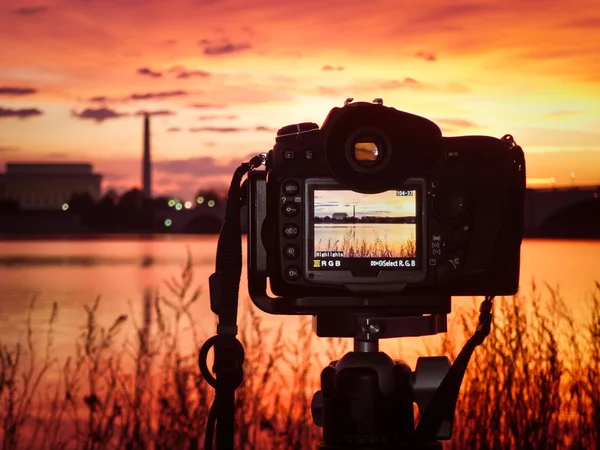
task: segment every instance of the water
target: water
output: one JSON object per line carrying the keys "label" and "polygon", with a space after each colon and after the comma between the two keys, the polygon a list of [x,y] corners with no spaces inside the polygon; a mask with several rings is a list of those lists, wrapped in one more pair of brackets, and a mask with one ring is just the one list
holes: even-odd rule
{"label": "water", "polygon": [[[132,332],[133,318],[139,325],[143,319],[144,291],[158,289],[161,294],[170,297],[164,281],[173,277],[178,278],[185,263],[188,250],[194,263],[194,284],[202,287],[201,297],[192,309],[194,318],[207,336],[213,335],[215,320],[209,306],[207,278],[213,272],[217,240],[215,236],[160,235],[152,237],[108,236],[79,240],[26,240],[0,241],[0,341],[6,345],[26,339],[26,320],[31,301],[35,296],[36,300],[31,319],[36,349],[43,351],[44,335],[54,302],[58,303],[59,311],[53,342],[59,354],[73,354],[75,338],[85,326],[86,320],[84,305],[92,305],[98,296],[102,299],[98,311],[100,324],[108,328],[121,313],[129,315],[130,320],[125,333]],[[525,293],[530,292],[533,279],[540,288],[546,283],[559,290],[577,320],[585,320],[589,315],[589,302],[596,280],[600,281],[600,241],[525,240],[522,247],[521,287]],[[299,321],[298,317],[272,316],[257,312],[268,329],[275,329],[283,320],[287,337],[293,340]],[[418,347],[419,338],[396,341],[393,345],[409,354]],[[243,273],[240,291],[242,300],[241,320],[243,320],[247,287]],[[454,298],[453,308],[469,302],[469,299]],[[193,342],[189,341],[189,349],[193,351]]]}

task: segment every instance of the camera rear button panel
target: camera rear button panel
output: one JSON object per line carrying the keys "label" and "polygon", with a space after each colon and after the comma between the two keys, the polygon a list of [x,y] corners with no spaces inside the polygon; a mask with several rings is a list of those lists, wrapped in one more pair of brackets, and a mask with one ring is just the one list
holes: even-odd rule
{"label": "camera rear button panel", "polygon": [[296,238],[299,234],[299,229],[298,225],[291,223],[286,223],[283,228],[283,232],[284,236],[291,239]]}
{"label": "camera rear button panel", "polygon": [[294,181],[290,180],[289,180],[284,183],[283,184],[283,193],[288,196],[294,196],[298,195],[300,188],[298,183]]}
{"label": "camera rear button panel", "polygon": [[288,281],[296,281],[301,278],[300,277],[300,268],[299,268],[295,266],[290,266],[285,269],[285,276]]}
{"label": "camera rear button panel", "polygon": [[464,214],[466,208],[465,203],[465,196],[460,191],[450,188],[442,189],[435,192],[433,200],[433,211],[438,218],[443,221],[452,221],[458,218]]}
{"label": "camera rear button panel", "polygon": [[293,260],[298,258],[299,256],[299,247],[295,245],[291,244],[288,245],[284,247],[284,257],[289,260]]}
{"label": "camera rear button panel", "polygon": [[287,202],[283,204],[282,209],[284,216],[289,217],[294,217],[298,214],[299,210],[299,208],[298,204],[289,202]]}

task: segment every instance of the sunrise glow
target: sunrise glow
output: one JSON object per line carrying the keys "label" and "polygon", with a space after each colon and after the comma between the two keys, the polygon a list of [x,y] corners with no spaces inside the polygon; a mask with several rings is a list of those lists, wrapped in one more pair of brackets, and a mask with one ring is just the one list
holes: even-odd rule
{"label": "sunrise glow", "polygon": [[596,1],[552,2],[485,1],[451,5],[444,1],[400,2],[393,0],[315,2],[218,0],[210,3],[188,0],[129,2],[51,0],[40,4],[21,1],[4,2],[0,7],[0,168],[8,161],[85,161],[104,175],[103,188],[127,189],[140,185],[143,113],[151,113],[154,192],[195,201],[198,188],[224,187],[240,161],[272,147],[278,127],[305,120],[321,124],[328,111],[348,97],[369,101],[380,96],[386,105],[430,118],[442,128],[444,135],[484,134],[499,137],[510,132],[527,153],[529,186],[600,185],[600,7]]}

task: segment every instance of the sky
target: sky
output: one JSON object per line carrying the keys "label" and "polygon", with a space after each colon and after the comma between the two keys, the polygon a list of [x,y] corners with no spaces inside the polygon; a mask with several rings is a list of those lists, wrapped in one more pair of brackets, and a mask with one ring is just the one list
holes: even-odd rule
{"label": "sky", "polygon": [[331,107],[340,106],[348,96],[365,102],[379,97],[389,106],[426,117],[437,123],[445,136],[480,134],[498,137],[510,133],[525,151],[529,186],[600,185],[600,2],[596,0],[519,0],[452,2],[440,0],[407,1],[403,0],[128,0],[6,0],[0,3],[0,171],[6,162],[90,162],[103,177],[103,189],[124,190],[141,185],[142,115],[148,111],[152,116],[153,192],[190,198],[198,188],[226,187],[233,169],[250,155],[272,149],[277,128],[304,120],[321,124]]}
{"label": "sky", "polygon": [[375,194],[363,194],[351,191],[333,190],[315,190],[314,198],[315,210],[315,216],[320,217],[331,216],[335,213],[345,213],[352,217],[355,212],[356,217],[361,218],[366,216],[385,217],[416,217],[416,200],[415,191],[410,191],[414,195],[397,196],[395,191],[391,191]]}

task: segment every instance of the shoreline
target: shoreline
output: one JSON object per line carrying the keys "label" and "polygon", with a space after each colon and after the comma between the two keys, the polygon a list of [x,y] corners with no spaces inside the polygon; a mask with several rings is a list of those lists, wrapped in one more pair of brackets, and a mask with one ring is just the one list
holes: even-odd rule
{"label": "shoreline", "polygon": [[[81,233],[7,233],[0,233],[0,242],[17,241],[62,241],[97,240],[139,240],[137,241],[152,240],[159,241],[180,240],[192,237],[218,237],[219,233],[178,233],[134,232],[130,233],[122,232],[83,232]],[[531,240],[542,241],[546,240],[557,241],[600,241],[600,237],[555,236],[524,235],[522,240]],[[245,232],[242,236],[246,236]]]}

